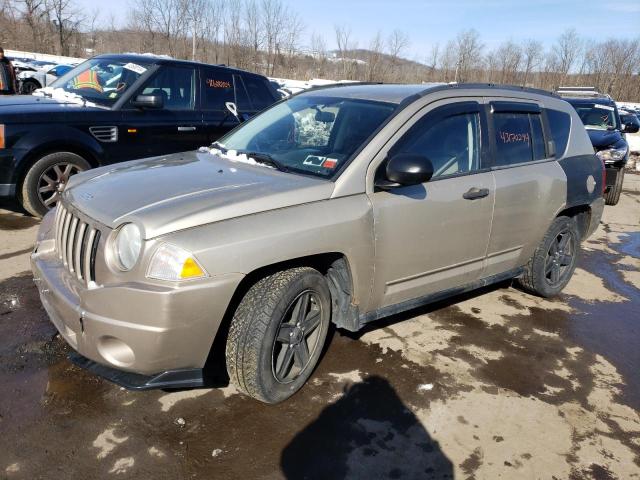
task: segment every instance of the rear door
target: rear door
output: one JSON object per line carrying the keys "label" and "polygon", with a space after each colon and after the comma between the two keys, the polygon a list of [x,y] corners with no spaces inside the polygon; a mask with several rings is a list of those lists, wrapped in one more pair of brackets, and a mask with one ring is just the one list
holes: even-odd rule
{"label": "rear door", "polygon": [[198,107],[197,81],[198,73],[196,68],[185,66],[163,65],[158,70],[132,98],[138,95],[160,95],[163,99],[163,107],[158,109],[139,109],[129,105],[123,111],[122,143],[134,153],[136,158],[193,150],[207,144],[202,118],[202,113]]}
{"label": "rear door", "polygon": [[[376,262],[373,298],[383,299],[372,308],[380,308],[470,283],[479,278],[483,268],[491,227],[494,193],[493,175],[485,165],[486,155],[484,144],[487,137],[484,116],[479,99],[470,98],[459,102],[444,101],[430,109],[398,139],[387,154],[387,158],[397,153],[414,153],[429,157],[434,167],[433,179],[423,184],[375,191],[371,195],[375,221],[375,240]],[[384,176],[385,161],[376,170],[376,177]]]}
{"label": "rear door", "polygon": [[526,264],[549,227],[559,205],[563,204],[566,197],[566,176],[556,161],[550,140],[545,134],[545,122],[540,106],[533,101],[502,99],[488,99],[486,107],[490,121],[489,130],[492,152],[492,170],[495,180],[495,204],[492,228],[487,257],[487,265],[483,276],[491,276]]}

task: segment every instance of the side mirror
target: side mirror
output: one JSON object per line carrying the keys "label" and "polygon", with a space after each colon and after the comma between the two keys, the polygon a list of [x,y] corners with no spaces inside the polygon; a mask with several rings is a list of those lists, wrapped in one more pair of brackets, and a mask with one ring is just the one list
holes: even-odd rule
{"label": "side mirror", "polygon": [[138,95],[132,102],[132,106],[139,108],[159,109],[163,108],[163,97],[160,95]]}
{"label": "side mirror", "polygon": [[386,180],[377,183],[376,186],[385,189],[402,186],[409,186],[424,183],[430,180],[433,175],[433,165],[429,159],[421,155],[406,153],[400,153],[393,156],[388,160],[386,168]]}
{"label": "side mirror", "polygon": [[622,132],[627,133],[637,133],[640,129],[638,124],[634,123],[627,123],[622,125]]}

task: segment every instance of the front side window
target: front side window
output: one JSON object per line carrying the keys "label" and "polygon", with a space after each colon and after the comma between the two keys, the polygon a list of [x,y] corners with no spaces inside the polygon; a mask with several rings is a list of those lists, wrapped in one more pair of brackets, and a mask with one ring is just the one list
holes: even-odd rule
{"label": "front side window", "polygon": [[111,106],[126,93],[129,89],[153,64],[141,61],[137,63],[111,59],[94,58],[82,63],[68,72],[51,84],[52,88],[61,88],[67,92],[75,94],[99,105]]}
{"label": "front side window", "polygon": [[477,171],[480,167],[480,119],[478,113],[463,113],[433,120],[435,119],[428,115],[416,123],[398,142],[392,149],[391,155],[402,153],[411,153],[421,155],[429,159],[433,166],[434,171],[433,178]]}
{"label": "front side window", "polygon": [[536,160],[543,160],[546,156],[542,127],[539,114],[521,113],[493,113],[493,120],[495,133],[496,155],[494,162],[495,166],[508,166]]}
{"label": "front side window", "polygon": [[163,99],[163,108],[166,110],[193,110],[195,103],[195,69],[189,68],[163,66],[154,77],[149,80],[142,89],[140,93],[144,95],[160,95]]}
{"label": "front side window", "polygon": [[397,105],[374,101],[344,98],[300,95],[276,105],[250,120],[218,141],[224,148],[241,152],[261,153],[268,155],[291,171],[327,178],[333,176],[395,110]]}

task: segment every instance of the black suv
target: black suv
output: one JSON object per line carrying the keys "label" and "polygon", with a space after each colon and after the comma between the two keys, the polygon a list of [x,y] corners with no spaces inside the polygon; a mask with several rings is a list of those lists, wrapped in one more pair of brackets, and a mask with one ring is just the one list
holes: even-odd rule
{"label": "black suv", "polygon": [[638,132],[638,125],[632,122],[628,123],[622,123],[616,104],[609,95],[598,93],[593,87],[570,87],[558,89],[558,93],[575,108],[587,131],[597,156],[604,162],[606,169],[606,177],[605,200],[607,205],[616,205],[619,200],[623,184],[625,166],[629,157],[629,147],[624,134]]}
{"label": "black suv", "polygon": [[0,197],[17,197],[24,208],[33,215],[40,216],[57,203],[61,192],[71,175],[93,167],[134,159],[191,150],[211,143],[245,119],[275,102],[279,97],[265,77],[236,69],[144,55],[103,55],[87,60],[60,78],[49,87],[36,92],[33,96],[19,96],[0,98]]}

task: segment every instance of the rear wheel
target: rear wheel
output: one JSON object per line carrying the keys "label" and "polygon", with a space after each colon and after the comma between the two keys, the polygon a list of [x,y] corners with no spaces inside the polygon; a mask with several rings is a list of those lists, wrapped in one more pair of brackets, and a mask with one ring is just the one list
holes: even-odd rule
{"label": "rear wheel", "polygon": [[303,386],[319,360],[326,337],[330,321],[331,297],[325,278],[316,269],[301,267],[275,273],[260,280],[250,288],[240,303],[233,317],[226,346],[226,359],[229,376],[233,383],[246,394],[266,403],[276,403],[287,399]]}
{"label": "rear wheel", "polygon": [[625,169],[623,165],[617,172],[616,180],[615,184],[611,186],[605,194],[605,201],[606,205],[616,205],[619,201],[620,196],[622,191],[624,178]]}
{"label": "rear wheel", "polygon": [[22,184],[21,195],[21,202],[24,209],[34,216],[41,217],[45,215],[48,210],[55,207],[70,177],[75,174],[90,168],[90,164],[83,158],[71,152],[58,152],[44,156],[35,162],[28,171]]}
{"label": "rear wheel", "polygon": [[525,268],[524,274],[518,279],[518,283],[525,289],[532,293],[545,297],[551,297],[557,295],[567,284],[571,278],[576,266],[580,245],[580,238],[576,223],[573,218],[561,216],[555,219],[533,256]]}

